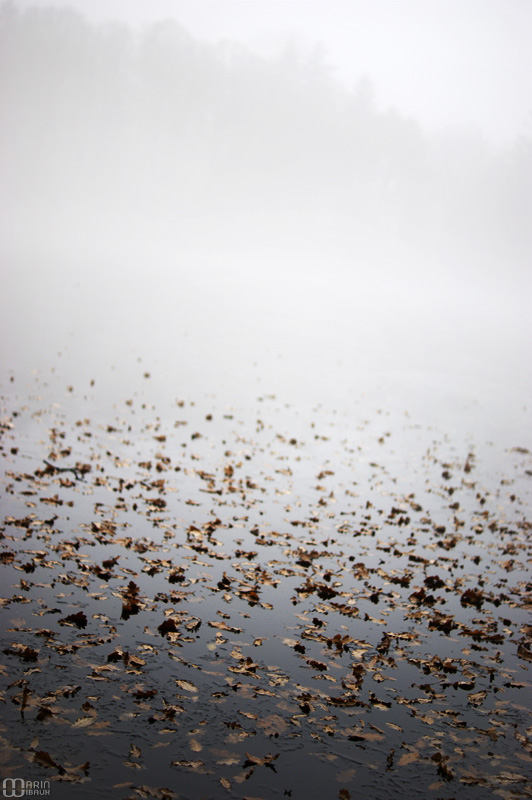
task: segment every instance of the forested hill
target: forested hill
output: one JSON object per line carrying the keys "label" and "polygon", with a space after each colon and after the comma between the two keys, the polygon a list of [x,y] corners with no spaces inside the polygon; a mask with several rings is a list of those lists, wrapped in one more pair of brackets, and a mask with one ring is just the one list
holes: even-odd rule
{"label": "forested hill", "polygon": [[473,131],[455,130],[429,135],[413,120],[392,109],[380,110],[373,95],[371,78],[363,77],[351,91],[338,83],[320,47],[287,46],[278,57],[267,59],[229,41],[212,44],[194,40],[178,23],[166,20],[136,32],[121,24],[93,25],[72,10],[48,8],[22,11],[6,1],[0,12],[0,98],[4,236],[24,237],[30,228],[35,236],[67,235],[107,241],[135,235],[156,236],[175,245],[208,239],[224,246],[240,242],[265,247],[274,242],[297,247],[300,242],[347,259],[381,248],[383,254],[407,252],[410,248],[497,272],[499,265],[518,271],[530,253],[531,143],[524,135],[503,150],[496,150]]}

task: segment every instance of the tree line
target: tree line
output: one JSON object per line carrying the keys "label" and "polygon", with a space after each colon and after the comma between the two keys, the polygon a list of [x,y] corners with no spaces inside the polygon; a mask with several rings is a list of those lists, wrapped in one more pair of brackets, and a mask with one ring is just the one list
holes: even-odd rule
{"label": "tree line", "polygon": [[211,44],[196,40],[176,21],[162,21],[135,32],[121,23],[93,25],[73,10],[52,8],[20,10],[7,1],[0,9],[0,53],[1,161],[6,211],[25,219],[68,220],[73,226],[86,219],[129,222],[149,219],[176,237],[205,223],[270,231],[272,238],[294,230],[303,237],[321,225],[324,237],[349,253],[379,238],[409,242],[445,254],[523,265],[531,243],[528,216],[531,205],[531,141],[524,134],[505,148],[495,149],[475,132],[459,131],[428,135],[415,120],[395,110],[378,110],[368,77],[350,91],[335,80],[320,47],[303,49],[289,43],[276,58],[264,58],[233,42]]}

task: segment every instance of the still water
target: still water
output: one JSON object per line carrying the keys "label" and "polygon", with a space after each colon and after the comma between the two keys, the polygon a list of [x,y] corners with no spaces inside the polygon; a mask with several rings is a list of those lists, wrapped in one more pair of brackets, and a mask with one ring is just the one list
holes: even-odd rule
{"label": "still water", "polygon": [[525,295],[458,280],[446,269],[429,276],[422,260],[400,278],[384,270],[361,274],[345,265],[324,266],[323,254],[289,262],[269,254],[206,261],[183,253],[175,260],[131,252],[119,270],[109,257],[87,257],[81,265],[62,255],[37,263],[33,253],[12,255],[2,302],[2,496],[3,776],[51,781],[51,797],[108,798],[385,798],[407,796],[413,783],[424,797],[529,797],[532,729],[530,714],[530,506],[532,473],[529,375],[525,367],[530,337]]}

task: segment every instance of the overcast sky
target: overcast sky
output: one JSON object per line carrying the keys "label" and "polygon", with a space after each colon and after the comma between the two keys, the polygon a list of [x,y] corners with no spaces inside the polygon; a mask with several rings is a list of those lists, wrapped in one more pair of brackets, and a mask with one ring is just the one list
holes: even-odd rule
{"label": "overcast sky", "polygon": [[195,37],[215,42],[223,38],[237,40],[263,52],[274,52],[289,34],[304,44],[322,43],[335,76],[351,88],[364,73],[372,77],[379,106],[384,109],[394,105],[404,113],[414,115],[429,129],[466,128],[479,130],[494,143],[507,143],[532,125],[532,2],[528,0],[348,0],[208,0],[17,0],[16,6],[71,6],[81,11],[91,20],[118,19],[136,25],[171,17],[179,21]]}

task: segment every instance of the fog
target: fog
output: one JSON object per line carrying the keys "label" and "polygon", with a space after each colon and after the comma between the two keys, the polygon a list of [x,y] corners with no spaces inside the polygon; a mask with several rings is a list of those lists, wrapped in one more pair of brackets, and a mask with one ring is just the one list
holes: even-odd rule
{"label": "fog", "polygon": [[284,16],[277,3],[252,4],[256,18],[238,2],[199,3],[2,3],[0,18],[2,340],[4,374],[24,380],[34,370],[58,370],[67,382],[95,380],[97,393],[122,391],[148,368],[160,396],[213,393],[228,402],[269,392],[299,403],[321,401],[346,408],[362,393],[378,406],[390,405],[454,424],[461,413],[467,425],[525,426],[529,393],[531,208],[530,61],[525,45],[531,7],[520,2],[449,5],[405,2],[357,4],[355,17],[341,4],[291,4]]}

